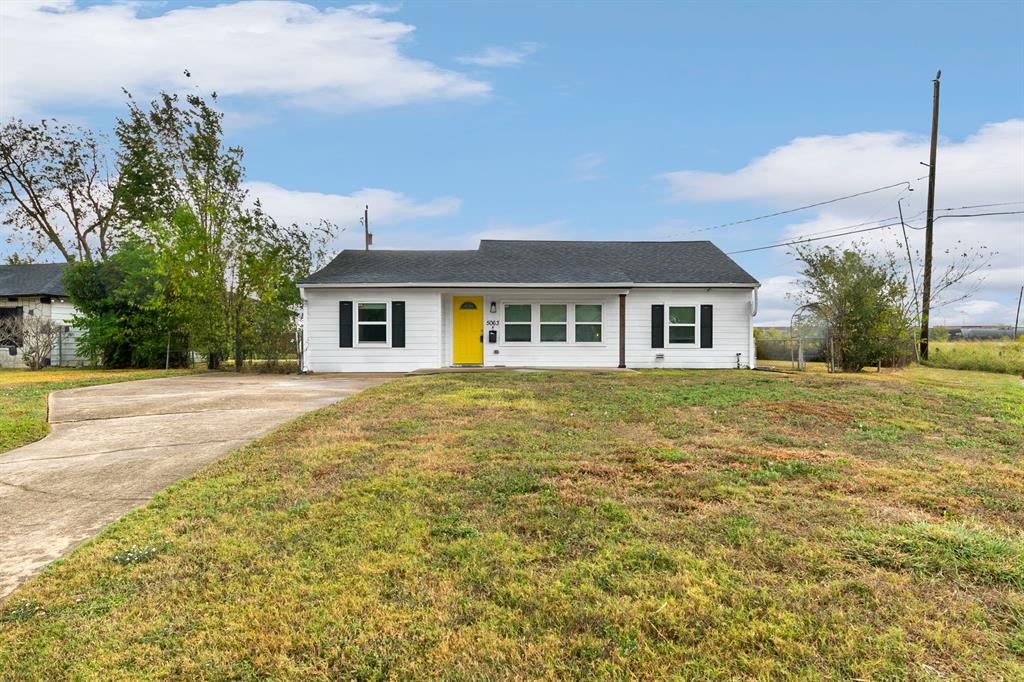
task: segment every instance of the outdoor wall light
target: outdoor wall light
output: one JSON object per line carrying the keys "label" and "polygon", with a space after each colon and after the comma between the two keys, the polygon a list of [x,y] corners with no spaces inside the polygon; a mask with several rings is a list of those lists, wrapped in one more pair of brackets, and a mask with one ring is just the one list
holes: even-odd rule
{"label": "outdoor wall light", "polygon": [[497,312],[496,302],[495,301],[491,301],[490,306],[490,313],[494,314],[495,313]]}

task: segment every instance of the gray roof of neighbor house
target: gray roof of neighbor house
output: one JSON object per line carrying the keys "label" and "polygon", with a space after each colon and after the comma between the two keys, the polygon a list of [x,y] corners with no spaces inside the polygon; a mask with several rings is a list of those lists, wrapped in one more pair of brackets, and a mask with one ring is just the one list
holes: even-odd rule
{"label": "gray roof of neighbor house", "polygon": [[344,250],[327,265],[299,283],[314,285],[339,284],[496,284],[530,283],[559,285],[570,284],[724,284],[758,286],[757,281],[710,241],[663,242],[617,241],[548,241],[482,240],[477,250],[416,251],[410,250]]}
{"label": "gray roof of neighbor house", "polygon": [[62,276],[66,263],[49,263],[47,264],[34,264],[0,265],[0,296],[67,296],[62,280]]}

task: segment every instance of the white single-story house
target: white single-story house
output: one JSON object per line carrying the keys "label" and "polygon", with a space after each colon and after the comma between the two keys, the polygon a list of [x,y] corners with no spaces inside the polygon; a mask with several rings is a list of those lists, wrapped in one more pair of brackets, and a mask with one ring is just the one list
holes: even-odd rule
{"label": "white single-story house", "polygon": [[[0,320],[11,318],[21,319],[26,316],[37,316],[55,321],[59,326],[58,338],[50,358],[50,364],[58,366],[77,366],[83,364],[83,359],[76,355],[76,331],[71,325],[71,319],[78,312],[69,299],[62,280],[63,270],[67,264],[59,263],[39,264],[0,265]],[[0,368],[25,368],[21,353],[21,339],[6,335],[0,338]]]}
{"label": "white single-story house", "polygon": [[667,242],[635,242],[482,240],[477,250],[344,250],[327,265],[299,283],[303,304],[302,367],[309,372],[396,372],[460,366],[507,367],[753,368],[755,361],[753,329],[758,281],[709,241]]}

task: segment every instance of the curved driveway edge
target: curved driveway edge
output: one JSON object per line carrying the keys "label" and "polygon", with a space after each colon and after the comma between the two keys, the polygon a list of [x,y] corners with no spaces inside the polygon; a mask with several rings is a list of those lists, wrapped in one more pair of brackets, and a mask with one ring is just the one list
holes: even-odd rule
{"label": "curved driveway edge", "polygon": [[386,381],[389,377],[202,374],[179,377],[134,381],[55,392],[49,396],[50,434],[42,440],[0,455],[0,600],[12,592],[17,586],[127,512],[143,504],[163,488],[297,416]]}

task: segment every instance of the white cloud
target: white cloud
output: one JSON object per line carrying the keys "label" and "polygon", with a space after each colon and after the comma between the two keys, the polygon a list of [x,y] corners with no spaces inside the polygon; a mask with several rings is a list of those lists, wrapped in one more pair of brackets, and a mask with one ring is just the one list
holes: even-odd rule
{"label": "white cloud", "polygon": [[[259,199],[264,209],[280,224],[316,225],[323,218],[346,230],[339,235],[334,246],[339,249],[363,246],[363,235],[360,220],[363,216],[364,206],[369,206],[371,232],[375,232],[375,246],[393,243],[394,229],[378,231],[374,228],[393,228],[405,222],[446,216],[457,212],[461,205],[461,200],[451,197],[442,197],[420,202],[402,193],[384,189],[365,188],[347,195],[290,190],[268,182],[253,181],[245,183],[252,200]],[[400,244],[391,247],[411,248]]]}
{"label": "white cloud", "polygon": [[491,68],[511,67],[522,64],[530,56],[538,51],[543,46],[533,42],[523,42],[513,47],[489,46],[476,53],[457,57],[456,61],[463,64]]}
{"label": "white cloud", "polygon": [[784,326],[789,324],[794,306],[789,298],[789,294],[795,292],[797,288],[798,277],[790,275],[778,275],[760,279],[761,287],[758,291],[758,313],[754,321],[755,326]]}
{"label": "white cloud", "polygon": [[[682,170],[663,174],[673,199],[683,201],[765,200],[777,204],[806,203],[926,175],[927,169],[919,164],[928,159],[928,138],[904,132],[862,132],[839,136],[821,136],[798,138],[755,159],[738,171],[727,173]],[[1017,119],[987,125],[961,142],[942,139],[939,145],[937,198],[947,201],[992,194],[997,188],[1020,198],[1021,180],[1024,175],[1024,120]]]}
{"label": "white cloud", "polygon": [[[766,213],[858,192],[912,178],[913,193],[897,188],[823,206],[773,221],[753,222],[749,227],[761,236],[751,239],[749,246],[757,246],[898,216],[896,201],[901,196],[908,224],[923,227],[927,188],[926,168],[919,163],[928,158],[928,138],[903,132],[864,132],[847,135],[798,138],[732,172],[678,171],[663,174],[673,201],[702,202],[748,201],[764,204]],[[1024,119],[989,124],[961,141],[941,139],[937,159],[936,207],[940,209],[936,215],[1024,210]],[[958,322],[1005,322],[1008,297],[1014,298],[1024,280],[1024,215],[939,218],[935,224],[936,272],[965,248],[985,247],[994,252],[989,269],[972,279],[985,278],[971,302],[1004,300],[998,307],[964,306],[939,311],[939,315],[960,315]],[[873,248],[905,255],[901,229],[895,228],[815,242],[836,244],[863,241]],[[913,252],[923,251],[923,231],[910,229],[909,239]],[[685,229],[677,232],[677,238],[714,238],[729,231],[713,231],[687,237]],[[1010,206],[962,207],[1017,201]],[[795,271],[796,263],[785,266]]]}
{"label": "white cloud", "polygon": [[1008,321],[1012,322],[1015,311],[1008,306],[995,301],[985,300],[971,300],[953,306],[940,317],[943,323],[952,325],[957,324],[988,323],[995,321]]}
{"label": "white cloud", "polygon": [[600,169],[607,161],[606,157],[598,153],[588,153],[580,156],[573,160],[572,165],[572,180],[579,182],[584,182],[596,180],[602,177]]}
{"label": "white cloud", "polygon": [[[142,2],[82,7],[73,0],[28,0],[0,3],[0,109],[3,116],[28,113],[58,104],[95,105],[122,101],[122,86],[143,96],[160,88],[178,91],[194,86],[224,94],[272,97],[290,104],[333,110],[394,106],[424,100],[476,97],[490,93],[490,84],[404,54],[401,49],[416,27],[380,17],[394,8],[375,4],[322,9],[296,1],[262,2],[248,1],[204,7],[186,7],[155,16],[144,15]],[[186,68],[194,75],[190,80],[183,74]]]}

